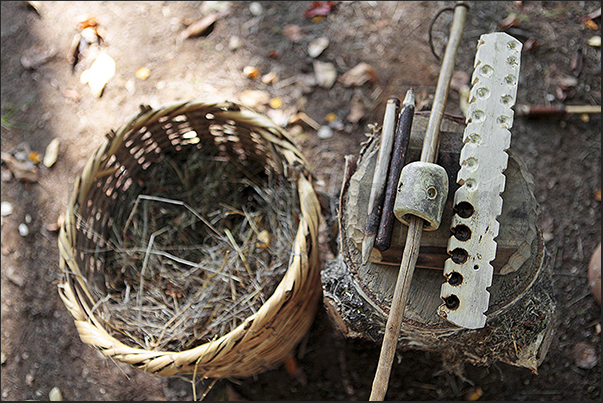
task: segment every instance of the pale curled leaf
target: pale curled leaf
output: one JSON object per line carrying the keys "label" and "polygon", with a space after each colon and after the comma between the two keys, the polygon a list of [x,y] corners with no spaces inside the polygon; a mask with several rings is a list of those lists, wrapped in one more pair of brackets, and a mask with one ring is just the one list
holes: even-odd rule
{"label": "pale curled leaf", "polygon": [[347,87],[357,86],[361,86],[367,82],[373,82],[378,80],[379,78],[378,74],[372,66],[362,61],[353,68],[341,76],[338,81]]}

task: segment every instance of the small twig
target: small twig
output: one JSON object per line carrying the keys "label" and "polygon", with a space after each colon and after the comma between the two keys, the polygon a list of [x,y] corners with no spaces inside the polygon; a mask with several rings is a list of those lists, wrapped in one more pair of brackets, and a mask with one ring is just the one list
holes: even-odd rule
{"label": "small twig", "polygon": [[365,228],[365,233],[362,242],[362,263],[367,264],[374,243],[379,223],[385,187],[391,156],[394,140],[394,133],[396,126],[398,111],[400,104],[399,99],[393,97],[388,100],[384,116],[381,134],[380,146],[375,166],[369,198],[367,217]]}
{"label": "small twig", "polygon": [[[155,237],[166,231],[169,227],[165,227],[151,234],[143,262],[142,267],[140,274],[140,284],[137,297],[137,303],[140,310],[142,303],[141,296],[143,291],[144,283],[144,276],[148,262],[150,254],[151,249],[154,242]],[[139,321],[141,318],[142,313],[139,309]]]}
{"label": "small twig", "polygon": [[394,223],[395,218],[393,212],[399,179],[402,169],[405,164],[408,146],[410,140],[413,117],[414,117],[415,103],[414,91],[410,88],[406,94],[398,121],[392,155],[388,175],[380,221],[374,246],[381,251],[387,250],[390,246]]}

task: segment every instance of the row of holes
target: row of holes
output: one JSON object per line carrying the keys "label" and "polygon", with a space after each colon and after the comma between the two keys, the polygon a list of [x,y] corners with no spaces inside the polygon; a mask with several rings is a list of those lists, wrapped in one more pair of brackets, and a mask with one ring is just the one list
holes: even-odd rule
{"label": "row of holes", "polygon": [[[464,201],[457,204],[454,208],[455,214],[462,218],[470,218],[474,213],[474,207],[468,202]],[[471,229],[467,226],[463,224],[460,224],[453,228],[452,229],[453,235],[460,241],[468,241],[471,237]],[[456,248],[451,253],[451,258],[454,263],[458,264],[462,264],[466,262],[468,258],[468,251],[462,248]],[[451,310],[456,310],[460,304],[459,298],[453,294],[443,299],[447,308]],[[463,276],[458,272],[454,271],[447,277],[447,282],[452,286],[457,286],[461,285],[463,281]],[[475,264],[474,269],[479,271],[479,266]]]}

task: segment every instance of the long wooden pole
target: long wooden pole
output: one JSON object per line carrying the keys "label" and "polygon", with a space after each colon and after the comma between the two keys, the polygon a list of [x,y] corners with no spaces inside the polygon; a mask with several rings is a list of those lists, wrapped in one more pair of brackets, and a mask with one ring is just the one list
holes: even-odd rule
{"label": "long wooden pole", "polygon": [[[378,364],[369,401],[376,401],[384,399],[387,389],[403,316],[418,255],[424,219],[414,216],[410,218],[406,241],[395,289],[391,308],[386,326]],[[462,39],[468,6],[465,2],[457,2],[454,11],[453,23],[445,54],[442,63],[433,105],[424,139],[421,157],[422,162],[435,162],[439,145],[440,127],[447,101],[451,78],[453,73],[460,44]]]}

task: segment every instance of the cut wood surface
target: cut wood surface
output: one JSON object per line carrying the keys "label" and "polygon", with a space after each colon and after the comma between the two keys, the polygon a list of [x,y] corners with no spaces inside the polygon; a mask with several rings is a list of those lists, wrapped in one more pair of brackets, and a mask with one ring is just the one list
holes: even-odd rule
{"label": "cut wood surface", "polygon": [[[503,194],[503,211],[499,219],[498,253],[493,263],[495,270],[489,308],[486,313],[488,321],[484,329],[469,331],[459,328],[437,315],[437,309],[442,303],[440,296],[441,284],[445,281],[443,269],[453,212],[452,203],[455,190],[464,125],[462,119],[445,115],[441,128],[440,151],[436,162],[445,168],[449,176],[450,189],[440,228],[435,231],[423,231],[418,259],[403,320],[400,344],[433,350],[441,350],[450,355],[483,363],[499,360],[535,370],[545,355],[554,321],[555,304],[548,291],[550,277],[543,240],[537,225],[538,205],[533,194],[533,180],[524,163],[509,149],[509,162],[506,172],[506,188]],[[391,248],[381,253],[375,248],[367,265],[360,264],[362,233],[368,199],[367,187],[371,184],[379,139],[376,135],[364,147],[357,158],[346,158],[346,171],[340,197],[340,257],[329,263],[322,275],[328,311],[337,326],[348,336],[381,340],[391,302],[408,227],[397,221],[394,226]],[[418,160],[429,112],[417,112],[413,124],[407,163]],[[537,322],[537,326],[522,328],[531,322]],[[490,345],[496,338],[499,345]]]}

